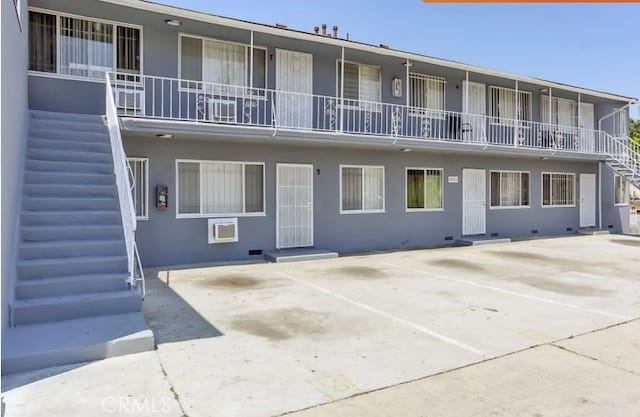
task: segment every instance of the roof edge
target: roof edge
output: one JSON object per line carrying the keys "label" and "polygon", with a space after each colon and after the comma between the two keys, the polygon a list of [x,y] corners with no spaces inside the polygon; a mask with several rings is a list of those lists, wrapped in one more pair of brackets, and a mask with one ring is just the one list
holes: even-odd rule
{"label": "roof edge", "polygon": [[144,10],[161,14],[166,14],[187,19],[279,36],[283,36],[295,39],[326,44],[359,50],[372,53],[405,59],[487,75],[510,79],[552,88],[558,88],[564,90],[632,104],[636,104],[640,102],[638,98],[586,88],[498,70],[473,65],[390,48],[382,47],[357,41],[322,36],[311,33],[293,29],[276,27],[271,25],[216,15],[209,13],[159,3],[147,0],[97,0],[107,3]]}

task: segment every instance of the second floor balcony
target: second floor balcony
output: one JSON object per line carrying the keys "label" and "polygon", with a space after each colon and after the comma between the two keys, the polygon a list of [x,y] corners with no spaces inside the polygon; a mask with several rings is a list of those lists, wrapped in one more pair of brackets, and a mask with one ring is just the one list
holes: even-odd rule
{"label": "second floor balcony", "polygon": [[176,122],[173,126],[197,126],[200,132],[218,133],[241,132],[261,132],[271,135],[294,134],[303,139],[307,137],[336,141],[356,138],[361,142],[369,140],[373,144],[382,139],[394,143],[398,141],[420,144],[446,144],[458,149],[481,148],[512,152],[560,153],[579,157],[592,158],[619,152],[614,148],[626,146],[624,138],[617,138],[604,131],[577,127],[575,119],[563,117],[556,111],[551,111],[554,102],[550,99],[544,110],[542,122],[531,121],[526,111],[526,103],[519,103],[517,98],[495,109],[490,109],[492,114],[451,111],[330,96],[222,84],[163,77],[120,74],[109,74],[108,79],[113,88],[116,107],[127,128],[134,128],[150,121],[157,120]]}

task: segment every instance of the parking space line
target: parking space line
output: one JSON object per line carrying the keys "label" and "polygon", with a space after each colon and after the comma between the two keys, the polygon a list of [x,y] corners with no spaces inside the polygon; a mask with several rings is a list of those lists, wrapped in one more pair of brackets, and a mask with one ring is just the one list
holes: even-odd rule
{"label": "parking space line", "polygon": [[301,279],[292,276],[283,272],[279,271],[277,273],[283,277],[299,283],[320,292],[333,297],[390,320],[397,322],[441,341],[457,347],[461,349],[479,356],[485,358],[492,356],[452,338],[432,330],[412,321],[398,317],[382,310],[377,309],[369,305],[352,299]]}
{"label": "parking space line", "polygon": [[566,303],[545,298],[496,287],[458,278],[453,278],[429,272],[425,272],[420,270],[399,265],[387,262],[380,262],[383,264],[394,268],[403,269],[411,272],[436,278],[464,284],[493,291],[511,295],[536,301],[551,304],[562,306],[568,308],[581,310],[626,321],[632,319],[632,317],[625,316],[596,309],[584,308],[574,304]]}

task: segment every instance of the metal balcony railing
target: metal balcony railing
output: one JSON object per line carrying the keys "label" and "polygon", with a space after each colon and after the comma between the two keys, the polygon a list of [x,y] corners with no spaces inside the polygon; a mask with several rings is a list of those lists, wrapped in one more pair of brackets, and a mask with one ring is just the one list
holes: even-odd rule
{"label": "metal balcony railing", "polygon": [[538,149],[608,155],[617,145],[618,141],[603,131],[482,115],[413,107],[396,104],[344,99],[338,97],[263,89],[153,76],[133,76],[129,74],[115,74],[110,77],[118,115],[126,117],[160,119],[218,125],[310,132],[316,132],[422,140],[531,149]]}

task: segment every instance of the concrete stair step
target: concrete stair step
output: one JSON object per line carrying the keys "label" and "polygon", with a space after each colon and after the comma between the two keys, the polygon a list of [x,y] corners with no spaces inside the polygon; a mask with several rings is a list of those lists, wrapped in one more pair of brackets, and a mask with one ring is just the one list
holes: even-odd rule
{"label": "concrete stair step", "polygon": [[55,139],[69,141],[94,143],[109,144],[109,138],[108,131],[102,132],[90,132],[76,131],[72,129],[59,129],[53,130],[46,128],[35,128],[31,125],[29,132],[29,137],[37,139],[48,139],[46,140]]}
{"label": "concrete stair step", "polygon": [[29,147],[32,149],[40,149],[63,150],[89,152],[102,153],[111,154],[111,148],[108,143],[94,142],[84,142],[68,140],[56,139],[32,138],[29,141]]}
{"label": "concrete stair step", "polygon": [[119,201],[115,198],[87,198],[75,197],[71,198],[47,197],[25,197],[23,200],[23,210],[30,211],[89,211],[87,210],[100,211],[119,210]]}
{"label": "concrete stair step", "polygon": [[76,256],[85,257],[124,255],[126,252],[125,242],[121,239],[114,239],[112,240],[71,240],[67,241],[63,240],[32,242],[24,242],[19,245],[18,250],[19,259],[24,260],[36,259],[67,258]]}
{"label": "concrete stair step", "polygon": [[89,123],[102,123],[103,119],[101,115],[93,114],[68,113],[60,112],[55,112],[39,110],[30,110],[31,119],[44,120],[56,120],[75,121]]}
{"label": "concrete stair step", "polygon": [[30,280],[87,274],[118,273],[126,272],[128,265],[127,257],[122,254],[117,255],[101,256],[80,256],[65,258],[48,258],[19,260],[16,267],[17,273],[18,280]]}
{"label": "concrete stair step", "polygon": [[96,185],[111,185],[115,184],[115,176],[113,173],[109,174],[77,173],[55,172],[25,171],[25,176],[24,178],[25,184],[67,184],[71,185],[74,184],[78,185],[82,184],[91,186]]}
{"label": "concrete stair step", "polygon": [[73,226],[55,225],[53,226],[23,226],[21,229],[23,241],[49,241],[72,240],[79,240],[83,241],[92,240],[106,240],[123,239],[123,230],[121,225],[79,225]]}
{"label": "concrete stair step", "polygon": [[101,122],[92,121],[74,120],[45,119],[36,118],[31,120],[30,126],[34,129],[65,130],[70,130],[78,132],[104,133],[107,132],[107,127]]}
{"label": "concrete stair step", "polygon": [[117,189],[115,185],[89,185],[47,184],[25,184],[24,189],[24,195],[31,197],[70,197],[91,198],[95,197],[110,198],[117,198]]}
{"label": "concrete stair step", "polygon": [[112,160],[112,157],[110,153],[105,153],[87,152],[68,150],[36,149],[30,148],[27,153],[29,160],[52,161],[77,162],[92,163],[99,163],[110,164]]}
{"label": "concrete stair step", "polygon": [[92,293],[122,291],[127,290],[127,285],[126,281],[128,277],[128,273],[121,273],[119,274],[98,274],[51,278],[32,280],[17,280],[15,287],[15,295],[16,299],[23,299],[51,297]]}
{"label": "concrete stair step", "polygon": [[41,160],[28,158],[26,161],[26,169],[30,171],[66,173],[77,173],[100,174],[113,174],[114,172],[112,162],[107,163],[103,162],[98,163],[70,161],[63,161]]}
{"label": "concrete stair step", "polygon": [[141,310],[141,299],[138,290],[125,290],[123,291],[105,292],[25,299],[14,300],[12,307],[12,318],[15,326],[64,320],[76,319],[86,317],[119,314],[137,312]]}
{"label": "concrete stair step", "polygon": [[64,321],[20,326],[8,329],[5,334],[5,340],[2,345],[2,371],[3,375],[83,362],[153,350],[155,346],[153,335],[140,312],[92,317]]}
{"label": "concrete stair step", "polygon": [[120,211],[116,210],[109,210],[99,211],[95,211],[23,211],[21,214],[21,224],[24,226],[42,226],[65,225],[121,225]]}

